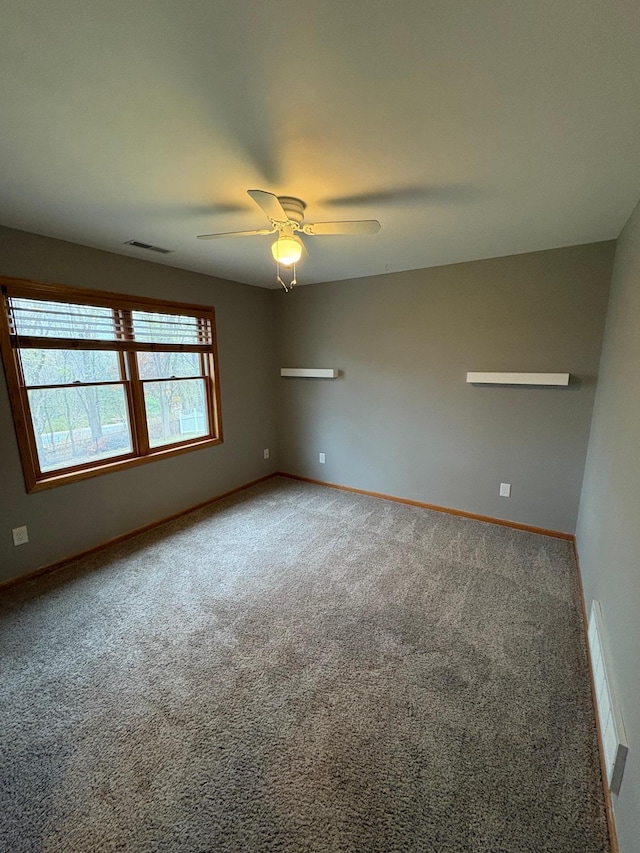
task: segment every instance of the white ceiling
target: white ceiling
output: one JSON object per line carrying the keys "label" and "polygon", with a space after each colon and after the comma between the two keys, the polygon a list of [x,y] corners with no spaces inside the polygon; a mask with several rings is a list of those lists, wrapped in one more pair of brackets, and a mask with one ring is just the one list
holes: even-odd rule
{"label": "white ceiling", "polygon": [[[0,224],[265,287],[277,286],[267,237],[197,242],[200,233],[265,227],[266,219],[245,192],[253,187],[306,199],[308,220],[379,218],[383,229],[376,236],[308,238],[310,257],[299,269],[299,283],[340,279],[616,238],[640,195],[640,5],[634,0],[209,0],[1,0],[0,43]],[[123,245],[130,238],[175,250],[165,258]]]}

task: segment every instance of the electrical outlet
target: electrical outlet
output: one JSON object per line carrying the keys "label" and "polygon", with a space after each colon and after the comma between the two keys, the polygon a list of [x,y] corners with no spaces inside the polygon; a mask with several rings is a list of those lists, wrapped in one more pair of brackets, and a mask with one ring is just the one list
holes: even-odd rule
{"label": "electrical outlet", "polygon": [[320,452],[319,455],[319,463],[324,464],[325,464],[325,454],[324,452]]}
{"label": "electrical outlet", "polygon": [[12,529],[12,534],[13,538],[14,546],[19,546],[28,543],[28,532],[26,526],[16,528]]}
{"label": "electrical outlet", "polygon": [[264,459],[266,460],[270,458],[270,452],[269,448],[265,448],[263,452]]}
{"label": "electrical outlet", "polygon": [[511,484],[507,483],[501,483],[500,486],[499,496],[509,498],[511,493]]}

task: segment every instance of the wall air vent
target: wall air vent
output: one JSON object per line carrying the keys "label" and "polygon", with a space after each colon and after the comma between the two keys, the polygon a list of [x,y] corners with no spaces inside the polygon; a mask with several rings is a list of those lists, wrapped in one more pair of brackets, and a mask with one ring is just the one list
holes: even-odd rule
{"label": "wall air vent", "polygon": [[162,254],[167,254],[172,253],[173,250],[170,250],[141,242],[136,240],[132,240],[128,241],[125,241],[125,245],[130,245],[134,247],[143,249],[151,251]]}
{"label": "wall air vent", "polygon": [[604,636],[601,606],[598,601],[593,599],[588,631],[588,640],[596,698],[596,708],[600,724],[600,733],[606,770],[606,774],[610,789],[613,794],[619,794],[623,774],[628,751],[625,729],[616,695],[611,681],[608,663],[605,659]]}

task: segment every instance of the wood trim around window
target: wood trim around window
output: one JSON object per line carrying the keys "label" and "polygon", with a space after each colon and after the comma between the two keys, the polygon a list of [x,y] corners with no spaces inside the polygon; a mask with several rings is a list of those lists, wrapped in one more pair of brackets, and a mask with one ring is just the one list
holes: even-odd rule
{"label": "wood trim around window", "polygon": [[[212,307],[138,297],[12,278],[0,277],[2,300],[0,311],[0,348],[27,493],[34,492],[219,444],[223,441],[215,311]],[[165,312],[200,318],[211,323],[211,345],[158,344],[119,340],[106,342],[97,350],[117,352],[121,373],[120,379],[113,382],[124,386],[133,451],[115,457],[41,473],[27,390],[22,371],[19,352],[23,343],[26,349],[47,342],[47,349],[86,349],[82,340],[69,341],[67,346],[55,339],[29,339],[12,336],[4,301],[4,296],[39,299],[85,305],[97,305],[127,312],[135,310]],[[209,428],[208,435],[157,447],[150,447],[147,431],[143,385],[138,375],[136,353],[142,351],[187,351],[198,352],[205,376],[205,402]]]}

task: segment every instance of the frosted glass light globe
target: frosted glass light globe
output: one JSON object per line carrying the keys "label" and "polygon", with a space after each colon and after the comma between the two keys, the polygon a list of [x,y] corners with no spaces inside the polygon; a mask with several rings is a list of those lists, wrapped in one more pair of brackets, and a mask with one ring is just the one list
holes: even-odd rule
{"label": "frosted glass light globe", "polygon": [[285,266],[290,266],[299,261],[302,254],[302,244],[299,238],[291,235],[281,235],[272,245],[272,253],[275,260]]}

